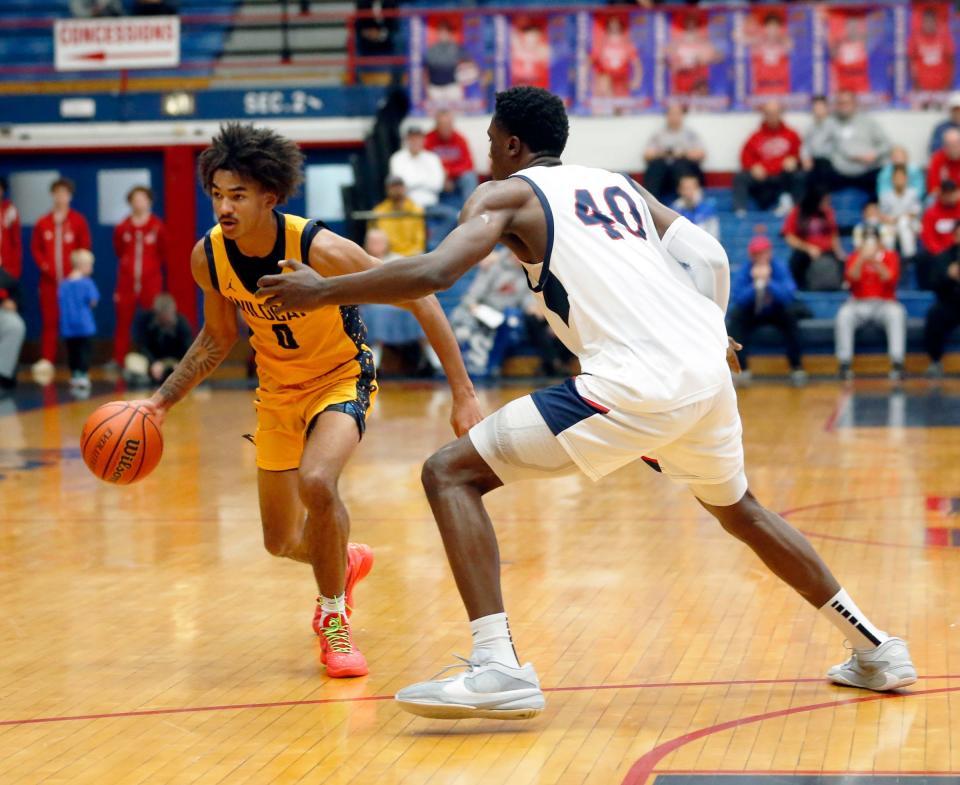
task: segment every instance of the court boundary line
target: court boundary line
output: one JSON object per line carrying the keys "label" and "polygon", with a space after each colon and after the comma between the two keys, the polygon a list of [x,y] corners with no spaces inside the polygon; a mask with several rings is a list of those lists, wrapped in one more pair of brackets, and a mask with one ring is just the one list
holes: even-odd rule
{"label": "court boundary line", "polygon": [[[823,709],[872,702],[955,692],[960,690],[960,686],[956,686],[901,693],[885,693],[787,708],[751,715],[729,720],[686,733],[657,745],[634,762],[623,779],[621,785],[645,785],[651,776],[655,776],[657,765],[664,757],[691,742],[717,733],[770,719],[811,712]],[[751,772],[739,772],[746,775]]]}
{"label": "court boundary line", "polygon": [[[375,702],[390,700],[395,696],[391,694],[335,698],[327,698],[185,707],[171,707],[76,715],[67,715],[31,718],[15,720],[0,720],[0,727],[63,722],[155,716],[222,711],[232,711],[350,703]],[[644,682],[632,684],[586,685],[547,687],[542,691],[550,693],[679,688],[806,684],[814,683],[831,684],[823,677],[798,677],[779,679],[733,680],[668,682]],[[960,680],[960,674],[918,676],[921,680],[935,681],[940,680],[949,681]],[[902,696],[924,693],[903,693]],[[944,688],[960,690],[959,686],[955,688]]]}

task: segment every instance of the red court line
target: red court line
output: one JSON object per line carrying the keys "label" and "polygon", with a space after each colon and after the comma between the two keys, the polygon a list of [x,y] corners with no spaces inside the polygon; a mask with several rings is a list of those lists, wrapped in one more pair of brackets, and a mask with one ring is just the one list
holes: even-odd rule
{"label": "red court line", "polygon": [[[393,699],[392,694],[339,698],[313,699],[190,707],[176,707],[93,714],[56,716],[0,721],[0,727],[5,726],[121,718],[221,711],[350,703],[383,701]],[[590,685],[544,688],[543,692],[575,692],[670,688],[780,684],[827,683],[821,678],[808,678],[670,682],[601,685]],[[922,676],[918,678],[929,680],[960,680],[960,674]]]}
{"label": "red court line", "polygon": [[960,686],[917,691],[906,693],[886,693],[782,709],[748,716],[720,723],[687,733],[658,745],[644,755],[633,764],[623,780],[621,785],[644,785],[655,770],[658,763],[670,753],[691,742],[716,733],[769,719],[815,711],[827,708],[908,697],[938,694],[960,691]]}
{"label": "red court line", "polygon": [[845,389],[838,400],[832,412],[824,426],[825,432],[833,432],[836,428],[836,424],[840,416],[848,404],[853,395],[852,389]]}

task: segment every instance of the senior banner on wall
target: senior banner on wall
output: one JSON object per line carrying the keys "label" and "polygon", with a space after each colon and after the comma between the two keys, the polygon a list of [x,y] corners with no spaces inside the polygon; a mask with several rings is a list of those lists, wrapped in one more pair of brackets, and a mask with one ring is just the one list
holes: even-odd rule
{"label": "senior banner on wall", "polygon": [[746,12],[738,12],[734,18],[734,40],[736,51],[735,103],[741,108],[753,108],[775,98],[788,109],[800,109],[808,106],[813,94],[814,68],[811,52],[814,40],[814,16],[808,5],[761,5]]}
{"label": "senior banner on wall", "polygon": [[475,14],[434,14],[411,19],[409,39],[409,87],[413,111],[418,114],[431,113],[443,107],[465,114],[477,114],[489,111],[492,96],[493,38],[492,20],[488,17]]}
{"label": "senior banner on wall", "polygon": [[664,73],[666,80],[666,100],[681,102],[690,107],[705,110],[720,110],[730,107],[732,98],[733,34],[732,14],[722,10],[705,10],[697,8],[683,8],[659,14],[657,35],[659,56],[666,66]]}
{"label": "senior banner on wall", "polygon": [[815,9],[819,14],[824,38],[825,64],[822,75],[826,83],[822,92],[832,94],[847,91],[856,93],[861,104],[866,107],[889,104],[894,97],[895,44],[893,8],[874,6],[825,6]]}
{"label": "senior banner on wall", "polygon": [[568,107],[572,107],[574,98],[575,70],[577,59],[576,17],[572,14],[521,14],[497,16],[495,85],[497,91],[516,86],[526,85],[545,88],[561,97]]}
{"label": "senior banner on wall", "polygon": [[643,12],[601,12],[589,13],[583,12],[577,15],[578,48],[577,59],[577,107],[582,113],[596,115],[634,113],[661,108],[663,91],[657,89],[658,76],[663,69],[658,65],[656,15]]}
{"label": "senior banner on wall", "polygon": [[949,92],[960,88],[956,58],[956,43],[960,34],[960,15],[952,5],[940,2],[921,2],[896,9],[898,39],[906,39],[898,49],[898,86],[911,106],[922,108],[943,105]]}

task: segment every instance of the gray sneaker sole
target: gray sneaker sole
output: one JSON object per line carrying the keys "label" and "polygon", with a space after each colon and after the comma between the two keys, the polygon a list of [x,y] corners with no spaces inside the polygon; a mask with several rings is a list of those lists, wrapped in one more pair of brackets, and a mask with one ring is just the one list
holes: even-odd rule
{"label": "gray sneaker sole", "polygon": [[850,678],[841,673],[828,673],[828,679],[836,684],[880,692],[893,690],[912,685],[917,682],[917,674],[913,667],[905,665],[887,670],[868,679]]}
{"label": "gray sneaker sole", "polygon": [[406,701],[396,699],[397,706],[412,714],[428,718],[453,720],[460,719],[485,719],[520,720],[533,718],[543,711],[545,704],[543,697],[538,698],[525,698],[505,704],[497,708],[484,708],[455,704],[446,704]]}

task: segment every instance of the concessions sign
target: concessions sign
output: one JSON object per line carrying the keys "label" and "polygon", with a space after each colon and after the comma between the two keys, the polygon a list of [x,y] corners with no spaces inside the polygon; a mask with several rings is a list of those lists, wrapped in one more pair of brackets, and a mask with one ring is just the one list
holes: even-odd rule
{"label": "concessions sign", "polygon": [[176,16],[87,19],[62,19],[56,21],[54,29],[55,68],[59,71],[77,71],[175,67],[180,62],[180,19]]}

